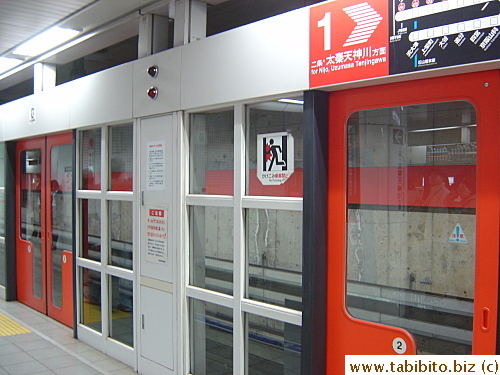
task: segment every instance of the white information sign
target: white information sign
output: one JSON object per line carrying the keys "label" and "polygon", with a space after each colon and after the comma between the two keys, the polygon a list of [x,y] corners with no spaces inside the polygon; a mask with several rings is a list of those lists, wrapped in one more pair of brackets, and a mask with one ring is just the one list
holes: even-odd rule
{"label": "white information sign", "polygon": [[159,141],[147,143],[147,190],[165,190],[165,143],[164,139]]}
{"label": "white information sign", "polygon": [[167,264],[167,209],[164,207],[157,208],[147,207],[146,230],[146,261],[154,263]]}
{"label": "white information sign", "polygon": [[36,123],[36,111],[35,107],[30,107],[29,112],[29,124],[32,125]]}
{"label": "white information sign", "polygon": [[263,185],[281,185],[287,181],[294,171],[294,138],[290,133],[286,132],[262,134],[257,135],[257,176]]}

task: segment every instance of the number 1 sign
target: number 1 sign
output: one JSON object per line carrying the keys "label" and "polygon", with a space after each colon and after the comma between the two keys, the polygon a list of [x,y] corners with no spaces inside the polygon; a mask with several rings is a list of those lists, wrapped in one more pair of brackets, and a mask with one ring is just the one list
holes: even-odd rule
{"label": "number 1 sign", "polygon": [[310,9],[310,87],[316,87],[389,75],[389,42],[388,1],[378,0],[365,1],[361,0],[339,0],[320,4]]}

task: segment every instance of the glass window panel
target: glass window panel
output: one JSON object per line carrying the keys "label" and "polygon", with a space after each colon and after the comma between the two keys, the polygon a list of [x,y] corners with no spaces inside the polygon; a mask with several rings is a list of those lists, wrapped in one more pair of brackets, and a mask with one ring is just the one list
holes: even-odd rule
{"label": "glass window panel", "polygon": [[5,144],[0,142],[0,236],[5,238]]}
{"label": "glass window panel", "polygon": [[21,235],[22,239],[29,242],[32,249],[32,278],[33,282],[32,289],[35,298],[42,299],[42,247],[41,225],[42,221],[41,208],[41,174],[42,156],[40,148],[31,150],[23,150],[20,155],[21,171],[20,181],[21,187],[21,213],[20,217]]}
{"label": "glass window panel", "polygon": [[73,211],[72,202],[72,170],[73,156],[72,145],[58,145],[51,148],[51,177],[50,191],[51,197],[51,221],[49,230],[51,231],[52,247],[49,257],[51,262],[52,272],[52,302],[54,306],[62,308],[62,259],[64,251],[72,253],[73,243],[72,225],[73,221],[72,215]]}
{"label": "glass window panel", "polygon": [[133,268],[133,203],[126,201],[108,201],[109,205],[110,239],[111,243],[110,264],[116,266],[132,270]]}
{"label": "glass window panel", "polygon": [[[277,101],[259,103],[248,107],[248,131],[247,146],[248,150],[247,171],[247,194],[261,196],[273,196],[302,197],[303,163],[303,107],[300,99],[295,103],[285,103]],[[270,134],[283,133],[288,134],[285,138],[281,135],[277,137]],[[257,161],[260,157],[261,164]],[[278,180],[271,176],[277,176]],[[258,138],[259,134],[263,139]],[[265,175],[264,171],[269,172]]]}
{"label": "glass window panel", "polygon": [[5,286],[6,282],[6,258],[5,244],[4,240],[0,240],[0,285]]}
{"label": "glass window panel", "polygon": [[233,208],[191,206],[190,209],[190,226],[191,230],[190,257],[190,281],[191,285],[232,295],[233,290]]}
{"label": "glass window panel", "polygon": [[125,126],[116,126],[110,127],[110,172],[111,190],[116,191],[133,191],[133,125],[127,125]]}
{"label": "glass window panel", "polygon": [[102,332],[101,305],[101,274],[96,271],[84,268],[82,271],[82,300],[81,323],[90,328],[99,332]]}
{"label": "glass window panel", "polygon": [[196,194],[232,195],[234,189],[233,185],[234,171],[234,113],[232,109],[223,111],[192,114],[190,118],[190,194]]}
{"label": "glass window panel", "polygon": [[111,276],[110,278],[111,284],[111,310],[110,337],[127,345],[133,347],[133,281]]}
{"label": "glass window panel", "polygon": [[101,260],[101,202],[98,200],[91,200],[85,199],[81,201],[81,237],[82,243],[81,245],[82,257],[100,262]]}
{"label": "glass window panel", "polygon": [[248,209],[246,213],[246,230],[248,258],[248,298],[301,310],[302,292],[302,212],[262,209]]}
{"label": "glass window panel", "polygon": [[404,328],[412,332],[416,339],[418,354],[471,354],[474,289],[475,242],[476,232],[475,200],[476,184],[476,114],[472,105],[464,101],[457,101],[360,111],[349,116],[347,127],[348,139],[348,223],[347,246],[348,310],[356,318]]}
{"label": "glass window panel", "polygon": [[5,286],[6,280],[6,258],[4,236],[5,238],[5,181],[4,177],[5,165],[5,144],[0,142],[0,285]]}
{"label": "glass window panel", "polygon": [[300,375],[301,359],[301,327],[286,323],[280,321],[251,314],[246,314],[247,327],[246,334],[248,366],[247,375],[274,375],[279,374],[296,375]]}
{"label": "glass window panel", "polygon": [[190,306],[191,364],[191,374],[196,375],[233,375],[233,324],[232,311],[227,308],[209,303],[191,299]]}
{"label": "glass window panel", "polygon": [[81,164],[82,168],[81,175],[81,189],[86,190],[101,190],[101,128],[81,132]]}

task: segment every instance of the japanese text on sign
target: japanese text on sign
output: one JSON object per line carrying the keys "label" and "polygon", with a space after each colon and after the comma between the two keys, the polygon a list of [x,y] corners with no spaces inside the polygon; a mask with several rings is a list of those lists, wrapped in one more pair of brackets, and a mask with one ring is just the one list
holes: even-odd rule
{"label": "japanese text on sign", "polygon": [[165,141],[158,141],[156,142],[151,142],[147,144],[147,190],[165,190]]}
{"label": "japanese text on sign", "polygon": [[146,261],[154,263],[167,264],[167,227],[166,208],[147,208],[146,231]]}

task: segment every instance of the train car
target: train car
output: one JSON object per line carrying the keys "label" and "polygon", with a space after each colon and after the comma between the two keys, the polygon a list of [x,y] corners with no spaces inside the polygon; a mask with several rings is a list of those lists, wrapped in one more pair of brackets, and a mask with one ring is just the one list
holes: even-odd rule
{"label": "train car", "polygon": [[[108,22],[92,30],[85,28],[65,45],[44,52],[0,73],[0,88],[32,71],[36,82],[46,82],[30,94],[0,105],[2,201],[0,223],[0,298],[19,301],[72,328],[73,336],[144,374],[344,374],[345,355],[499,354],[500,130],[500,5],[499,1],[338,0],[294,5],[286,12],[220,32],[210,32],[215,17],[230,16],[231,5],[248,14],[249,9],[233,1],[143,1],[134,8],[112,10],[101,0],[64,21],[64,28],[110,13]],[[139,57],[75,79],[69,78],[68,63],[75,69],[83,62],[90,65],[135,43]],[[101,49],[112,40],[121,43]]]}

